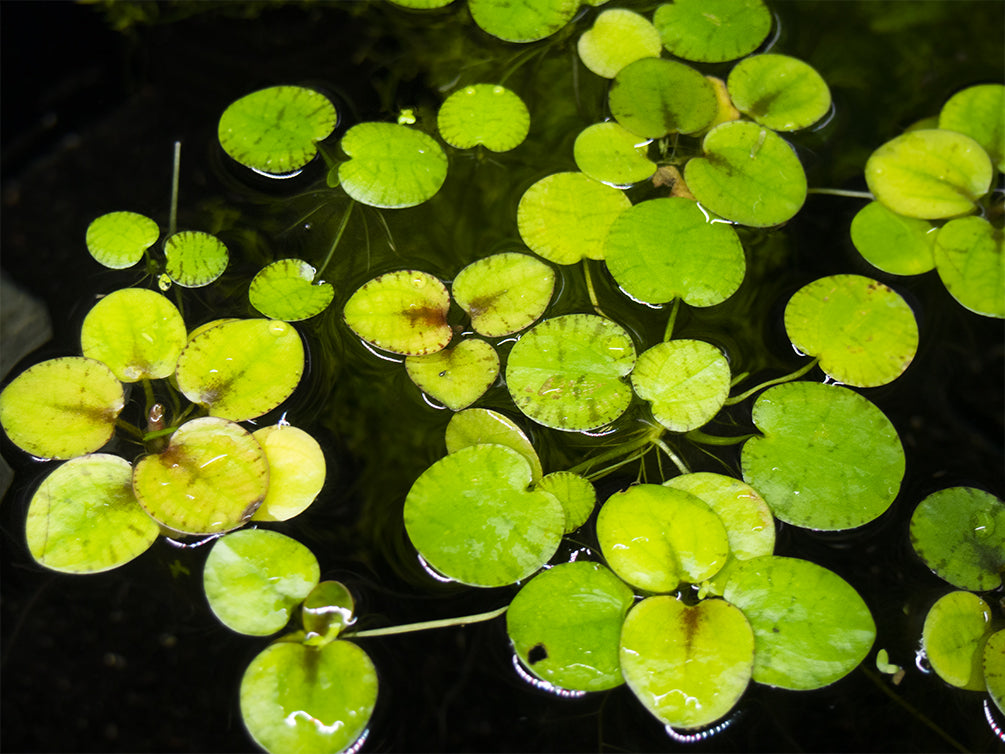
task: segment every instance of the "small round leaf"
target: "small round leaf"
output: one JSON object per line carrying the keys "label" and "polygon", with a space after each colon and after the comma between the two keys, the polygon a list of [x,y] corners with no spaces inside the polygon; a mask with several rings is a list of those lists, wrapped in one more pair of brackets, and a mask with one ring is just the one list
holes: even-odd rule
{"label": "small round leaf", "polygon": [[1005,256],[1003,252],[1003,231],[981,217],[967,217],[949,221],[939,229],[935,239],[934,258],[939,275],[950,294],[962,305],[969,310],[985,316],[1005,318]]}
{"label": "small round leaf", "polygon": [[330,283],[321,281],[315,282],[317,270],[305,261],[297,259],[282,259],[271,263],[257,273],[250,284],[249,297],[252,306],[267,317],[288,321],[300,321],[315,316],[325,310],[334,298],[334,289]]}
{"label": "small round leaf", "polygon": [[850,229],[851,239],[856,248],[867,262],[885,272],[897,275],[914,275],[926,272],[936,267],[933,252],[936,235],[934,226],[928,221],[904,216],[894,212],[879,202],[873,201],[858,211],[852,221]]}
{"label": "small round leaf", "polygon": [[326,476],[326,462],[320,446],[312,436],[299,428],[287,425],[270,425],[254,431],[253,436],[264,450],[269,469],[269,484],[267,493],[252,518],[257,521],[284,521],[299,515],[311,505],[323,487]]}
{"label": "small round leaf", "polygon": [[127,211],[118,211],[102,215],[92,221],[86,231],[85,242],[89,252],[94,259],[106,267],[114,269],[123,269],[133,266],[142,258],[144,253],[159,237],[160,231],[155,221],[143,215]]}
{"label": "small round leaf", "polygon": [[459,342],[456,346],[425,355],[407,356],[405,360],[406,371],[411,379],[424,393],[454,411],[464,409],[480,398],[498,377],[500,366],[499,356],[491,344],[479,339],[469,338]]}
{"label": "small round leaf", "polygon": [[659,58],[661,50],[661,42],[659,33],[650,21],[639,14],[629,10],[618,8],[603,11],[596,17],[593,27],[580,36],[577,47],[580,58],[589,70],[604,78],[612,78],[628,64],[645,57]]}
{"label": "small round leaf", "polygon": [[458,305],[469,314],[474,330],[485,337],[501,337],[521,331],[532,324],[543,314],[550,302],[555,288],[555,272],[551,267],[532,256],[512,252],[492,255],[469,264],[457,274],[452,284],[453,296]]}
{"label": "small round leaf", "polygon": [[445,431],[445,442],[448,453],[453,453],[465,447],[482,444],[497,444],[506,446],[520,453],[531,466],[532,474],[532,482],[537,482],[543,474],[542,465],[536,451],[525,433],[509,418],[492,410],[480,408],[474,408],[461,411],[452,416]]}
{"label": "small round leaf", "polygon": [[165,243],[166,271],[170,278],[179,285],[188,288],[203,287],[217,280],[227,267],[229,256],[226,246],[216,237],[208,233],[197,231],[183,231],[170,236]]}
{"label": "small round leaf", "polygon": [[590,481],[570,471],[557,471],[544,476],[536,483],[535,488],[544,490],[554,495],[561,503],[565,512],[565,533],[570,533],[583,525],[592,513],[596,504],[596,489]]}
{"label": "small round leaf", "polygon": [[991,610],[987,603],[975,594],[965,591],[956,591],[944,595],[935,602],[925,618],[922,634],[922,645],[933,670],[945,681],[954,686],[971,690],[983,691],[985,687],[983,668],[983,641],[990,632],[991,624]]}
{"label": "small round leaf", "polygon": [[355,622],[354,611],[355,604],[352,595],[346,586],[340,582],[328,580],[318,583],[305,598],[301,607],[301,618],[305,634],[305,642],[316,646],[328,643],[336,638],[346,628]]}
{"label": "small round leaf", "polygon": [[727,87],[732,101],[736,108],[762,125],[777,131],[792,131],[808,127],[826,115],[831,105],[831,96],[827,84],[813,67],[799,59],[780,54],[763,54],[746,58],[733,67],[727,80]]}
{"label": "small round leaf", "polygon": [[490,151],[499,152],[509,151],[520,145],[526,139],[530,126],[530,115],[526,106],[519,96],[505,87],[489,84],[477,84],[455,91],[444,101],[437,115],[437,127],[444,141],[459,149],[470,149],[481,144]]}
{"label": "small round leaf", "polygon": [[719,412],[729,394],[731,375],[728,360],[717,347],[703,341],[679,339],[658,344],[640,355],[631,378],[636,395],[652,403],[653,418],[672,432],[687,432],[702,426]]}
{"label": "small round leaf", "polygon": [[366,283],[353,294],[345,305],[344,316],[347,325],[361,338],[377,348],[404,355],[422,355],[440,351],[450,342],[453,332],[446,319],[450,303],[449,293],[443,283],[433,275],[415,270],[401,270],[379,276]]}
{"label": "small round leaf", "polygon": [[713,63],[734,60],[753,52],[767,37],[772,25],[771,13],[761,0],[675,0],[657,7],[653,17],[653,23],[659,31],[663,44],[672,54],[687,60]]}
{"label": "small round leaf", "polygon": [[574,144],[574,158],[578,168],[590,178],[616,186],[628,185],[647,179],[654,174],[658,166],[647,157],[649,141],[632,133],[616,122],[610,121],[588,126],[578,135]]}
{"label": "small round leaf", "polygon": [[709,81],[698,71],[683,63],[666,59],[646,57],[625,66],[616,76],[609,93],[609,106],[612,114],[622,126],[631,132],[646,138],[659,138],[670,133],[694,134],[709,126],[718,109],[715,92]]}
{"label": "small round leaf", "polygon": [[488,33],[505,41],[526,43],[543,39],[553,34],[566,25],[574,16],[580,5],[580,0],[536,0],[532,3],[514,3],[509,0],[469,0],[468,7],[472,18],[479,27]]}
{"label": "small round leaf", "polygon": [[1002,115],[1005,110],[1005,86],[998,84],[984,84],[966,88],[953,95],[944,105],[939,115],[938,128],[963,133],[973,138],[982,146],[1000,171],[1005,171],[1005,119]]}

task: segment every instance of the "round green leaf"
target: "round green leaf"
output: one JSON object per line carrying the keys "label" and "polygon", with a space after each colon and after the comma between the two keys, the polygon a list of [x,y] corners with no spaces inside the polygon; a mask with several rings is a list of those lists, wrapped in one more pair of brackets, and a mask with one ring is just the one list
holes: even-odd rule
{"label": "round green leaf", "polygon": [[346,303],[344,311],[345,322],[358,336],[375,347],[394,353],[408,355],[422,355],[440,351],[450,342],[453,332],[446,319],[450,304],[449,294],[443,283],[433,275],[415,270],[401,270],[376,277],[357,290]]}
{"label": "round green leaf", "polygon": [[498,377],[500,366],[499,356],[492,345],[480,339],[469,338],[461,341],[453,348],[446,348],[435,353],[406,357],[405,362],[406,371],[414,383],[426,394],[454,411],[464,409],[479,399]]}
{"label": "round green leaf", "polygon": [[1003,252],[1003,231],[981,217],[969,217],[952,220],[940,228],[935,240],[934,259],[939,275],[950,294],[962,305],[969,310],[985,316],[1005,318],[1005,256]]}
{"label": "round green leaf", "polygon": [[514,3],[509,0],[469,0],[468,7],[473,20],[481,29],[494,36],[509,42],[531,42],[546,38],[556,32],[572,19],[579,7],[581,0],[536,0],[532,3]]}
{"label": "round green leaf", "polygon": [[1002,114],[1005,110],[1005,86],[998,84],[985,84],[966,88],[953,95],[944,105],[939,115],[938,124],[939,129],[955,131],[968,135],[980,144],[988,154],[999,170],[1005,172],[1005,119]]}
{"label": "round green leaf", "polygon": [[754,227],[768,227],[785,222],[797,213],[805,201],[807,190],[806,176],[797,155],[788,143],[771,130],[746,121],[731,121],[719,125],[710,130],[703,140],[703,157],[691,159],[686,165],[684,175],[689,189],[701,204],[716,214],[738,223]]}
{"label": "round green leaf", "polygon": [[826,115],[831,105],[831,96],[827,84],[813,67],[799,59],[780,54],[763,54],[749,57],[739,62],[731,71],[727,80],[729,95],[736,108],[762,125],[777,131],[792,131],[808,127]]}
{"label": "round green leaf", "polygon": [[314,501],[324,485],[326,474],[326,465],[324,455],[317,441],[308,433],[296,427],[281,424],[263,427],[253,432],[253,436],[264,450],[269,469],[269,486],[265,497],[252,518],[259,521],[284,521],[300,514]]}
{"label": "round green leaf", "polygon": [[731,604],[719,599],[707,600],[690,607],[672,596],[654,596],[641,601],[629,612],[622,631],[620,657],[625,681],[645,707],[664,724],[681,729],[698,728],[712,723],[726,715],[737,702],[749,683],[754,660],[755,642],[751,627],[743,613]]}
{"label": "round green leaf", "polygon": [[0,423],[11,441],[21,449],[39,458],[67,459],[93,452],[106,444],[113,436],[117,419],[124,406],[123,386],[108,367],[99,361],[82,357],[62,357],[41,362],[29,368],[9,383],[0,395]]}
{"label": "round green leaf", "polygon": [[345,585],[337,581],[322,581],[315,586],[303,601],[301,612],[301,618],[305,634],[305,642],[316,646],[328,643],[336,638],[347,627],[356,622],[353,613],[355,604],[351,593]]}
{"label": "round green leaf", "polygon": [[764,436],[751,438],[744,444],[741,455],[743,479],[759,491],[777,518],[793,525],[818,530],[843,530],[858,527],[878,517],[890,506],[897,494],[905,471],[905,455],[896,430],[884,414],[868,400],[848,388],[809,382],[794,382],[773,387],[763,392],[753,406],[752,420]]}
{"label": "round green leaf", "polygon": [[680,58],[701,62],[723,62],[737,59],[754,51],[768,35],[772,22],[771,13],[760,0],[676,0],[656,7],[653,21],[667,50]]}
{"label": "round green leaf", "polygon": [[480,408],[472,408],[458,412],[449,420],[445,433],[445,442],[448,453],[454,453],[462,448],[482,444],[494,444],[503,445],[520,453],[531,466],[533,483],[541,478],[543,472],[541,462],[534,447],[524,432],[509,418],[492,410]]}
{"label": "round green leaf", "polygon": [[191,534],[212,534],[235,529],[248,521],[266,494],[269,482],[269,468],[265,452],[252,435],[236,423],[215,417],[202,417],[185,422],[172,436],[165,451],[143,457],[136,463],[133,473],[133,488],[139,502],[151,517],[172,531]]}
{"label": "round green leaf", "polygon": [[155,221],[141,214],[127,211],[116,211],[99,216],[90,223],[86,231],[85,242],[89,252],[95,260],[106,267],[114,269],[123,269],[133,266],[142,258],[144,253],[159,237],[160,231]]}
{"label": "round green leaf", "polygon": [[987,153],[973,138],[957,132],[937,129],[922,129],[905,133],[887,142],[874,151],[866,163],[865,176],[869,189],[877,200],[896,212],[911,217],[930,219],[948,218],[973,212],[977,201],[989,191],[994,169]]}
{"label": "round green leaf", "polygon": [[543,490],[552,494],[560,501],[565,513],[565,533],[571,533],[583,525],[592,513],[596,504],[596,490],[590,481],[570,471],[556,471],[545,476],[536,483],[535,488]]}
{"label": "round green leaf", "polygon": [[1000,711],[1005,712],[1005,630],[1000,630],[989,636],[984,646],[983,657],[983,665],[984,679],[990,696]]}
{"label": "round green leaf", "polygon": [[585,259],[603,259],[603,243],[611,226],[618,216],[631,206],[631,202],[622,191],[577,172],[564,172],[547,176],[533,184],[522,196],[518,206],[517,219],[520,236],[530,249],[551,262],[566,265]]}
{"label": "round green leaf", "polygon": [[519,96],[505,87],[489,84],[477,84],[455,91],[444,101],[438,113],[437,122],[438,129],[445,142],[459,149],[469,149],[481,145],[494,152],[503,152],[511,150],[520,145],[526,138],[530,128],[530,115],[526,106]]}
{"label": "round green leaf", "polygon": [[277,407],[290,396],[298,385],[304,369],[304,349],[299,333],[290,325],[282,321],[262,319],[226,321],[190,338],[178,361],[176,376],[178,387],[189,400],[208,408],[210,415],[242,422],[260,416]]}
{"label": "round green leaf", "polygon": [[858,211],[852,221],[850,231],[852,242],[865,260],[875,267],[887,273],[898,275],[914,275],[926,272],[936,267],[933,252],[936,235],[934,226],[929,221],[906,217],[894,212],[879,202],[873,201]]}
{"label": "round green leaf", "polygon": [[715,92],[709,81],[698,71],[683,63],[660,58],[641,58],[620,70],[615,77],[609,93],[609,109],[620,124],[631,132],[647,138],[658,138],[671,133],[693,134],[709,126],[718,110]]}
{"label": "round green leaf", "polygon": [[530,418],[544,426],[571,431],[597,429],[615,420],[627,409],[632,397],[631,388],[624,379],[635,363],[635,349],[628,332],[612,321],[596,315],[572,314],[545,320],[524,334],[512,348],[508,358],[505,378],[508,389],[517,407]]}
{"label": "round green leaf", "polygon": [[521,331],[532,324],[543,314],[550,302],[555,288],[555,272],[550,266],[529,255],[511,252],[492,255],[469,264],[457,274],[452,284],[452,291],[455,302],[471,317],[473,330],[487,337],[501,337]]}
{"label": "round green leaf", "polygon": [[653,484],[639,484],[611,496],[602,506],[597,519],[597,537],[602,551],[609,565],[622,579],[641,589],[652,592],[673,592],[683,583],[699,583],[714,576],[724,565],[729,551],[727,534],[722,522],[712,509],[698,498],[685,491]]}
{"label": "round green leaf", "polygon": [[686,432],[704,425],[723,407],[731,386],[731,375],[728,360],[717,347],[703,341],[679,339],[658,344],[640,355],[631,378],[636,395],[652,403],[653,418],[672,432]]}
{"label": "round green leaf", "polygon": [[520,453],[502,445],[484,444],[460,449],[438,461],[421,474],[408,493],[404,507],[404,524],[409,537],[421,556],[437,571],[461,583],[487,587],[508,585],[525,579],[543,566],[555,553],[564,531],[565,514],[559,501],[550,493],[529,489],[532,478],[530,465]]}
{"label": "round green leaf", "polygon": [[605,78],[614,78],[619,71],[632,62],[645,57],[659,58],[661,50],[660,34],[648,19],[630,10],[617,8],[603,11],[596,17],[593,27],[580,36],[577,47],[580,58],[585,66],[594,73]]}
{"label": "round green leaf", "polygon": [[947,683],[965,689],[981,691],[985,689],[983,666],[983,641],[990,632],[991,620],[991,611],[987,603],[975,594],[965,591],[955,591],[942,596],[935,602],[925,618],[922,634],[922,645],[933,670]]}
{"label": "round green leaf", "polygon": [[743,611],[754,631],[755,641],[753,680],[768,685],[797,690],[807,690],[829,685],[851,672],[868,654],[876,635],[875,624],[867,606],[855,589],[832,571],[805,560],[769,555],[737,563],[725,588],[724,598]]}
{"label": "round green leaf", "polygon": [[315,282],[317,270],[305,261],[297,259],[282,259],[271,263],[258,272],[252,280],[249,291],[250,302],[253,307],[267,317],[289,321],[297,321],[307,319],[324,311],[334,298],[334,289],[330,283],[321,281]]}
{"label": "round green leaf", "polygon": [[323,140],[331,134],[337,124],[338,116],[334,106],[325,96],[313,90],[297,86],[277,86],[260,90],[247,95],[230,104],[219,119],[218,137],[223,150],[236,161],[256,171],[269,175],[285,175],[299,171],[313,159],[317,152],[316,142]]}
{"label": "round green leaf", "polygon": [[341,141],[341,148],[350,159],[340,164],[338,170],[340,184],[351,198],[370,206],[381,208],[404,208],[418,205],[428,200],[438,192],[447,175],[447,158],[439,144],[429,135],[400,124],[368,122],[358,124],[347,131]]}
{"label": "round green leaf", "polygon": [[81,343],[84,356],[101,361],[109,367],[120,381],[130,383],[145,379],[162,379],[174,373],[181,352],[186,343],[186,327],[181,314],[172,302],[159,293],[147,289],[127,288],[115,291],[104,297],[93,307],[85,318],[81,330]]}
{"label": "round green leaf", "polygon": [[935,573],[959,589],[975,591],[988,591],[998,588],[1002,583],[1002,574],[1005,569],[1005,503],[988,492],[968,487],[954,487],[933,492],[919,504],[912,515],[910,526],[911,541],[916,552]]}
{"label": "round green leaf", "polygon": [[535,576],[516,595],[506,612],[507,631],[519,660],[535,675],[557,687],[570,690],[597,691],[615,687],[623,683],[619,658],[620,635],[625,616],[634,601],[634,593],[609,570],[599,563],[580,561],[560,564]]}
{"label": "round green leaf", "polygon": [[268,752],[315,752],[319,754],[335,754],[347,750],[365,733],[376,702],[378,686],[376,670],[368,655],[356,645],[346,641],[334,641],[321,647],[314,647],[292,642],[278,642],[267,647],[251,662],[242,679],[240,691],[240,703],[243,720],[250,734],[257,744]]}
{"label": "round green leaf", "polygon": [[622,213],[614,222],[604,245],[605,261],[612,275],[625,292],[634,299],[651,304],[662,304],[678,298],[693,306],[710,306],[723,302],[737,290],[745,274],[745,259],[742,245],[735,231],[726,222],[710,220],[694,201],[679,196],[643,201]]}
{"label": "round green leaf", "polygon": [[590,178],[616,186],[632,184],[647,179],[653,175],[657,167],[647,156],[649,140],[637,136],[614,121],[590,125],[578,134],[574,145],[574,158],[578,168]]}
{"label": "round green leaf", "polygon": [[216,237],[208,233],[197,231],[183,231],[168,237],[165,243],[166,272],[173,281],[186,288],[203,287],[217,280],[227,267],[229,256],[226,246]]}
{"label": "round green leaf", "polygon": [[918,326],[911,308],[900,295],[884,284],[863,276],[842,274],[820,278],[802,287],[791,298],[785,308],[784,319],[786,331],[794,346],[805,354],[820,357],[820,368],[837,381],[860,387],[873,387],[889,383],[901,375],[913,360],[918,344]]}
{"label": "round green leaf", "polygon": [[413,9],[424,10],[440,8],[445,7],[455,0],[388,0],[393,4],[401,7]]}
{"label": "round green leaf", "polygon": [[257,636],[271,635],[287,625],[296,608],[319,582],[320,570],[317,560],[309,549],[295,540],[276,531],[249,529],[231,533],[217,540],[206,560],[203,577],[204,588],[210,607],[217,618],[229,628],[237,632]]}
{"label": "round green leaf", "polygon": [[125,459],[108,454],[92,454],[70,460],[48,475],[32,497],[27,514],[26,529],[27,544],[34,559],[45,567],[68,573],[90,573],[114,569],[132,560],[147,550],[159,535],[159,526],[140,508],[132,489],[132,467]]}

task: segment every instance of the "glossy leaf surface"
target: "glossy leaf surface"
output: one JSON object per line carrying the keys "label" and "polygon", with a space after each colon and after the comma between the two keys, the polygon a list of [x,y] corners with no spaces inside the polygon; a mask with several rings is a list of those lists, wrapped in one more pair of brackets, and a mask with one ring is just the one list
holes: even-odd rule
{"label": "glossy leaf surface", "polygon": [[445,142],[459,149],[469,149],[481,145],[494,152],[503,152],[511,150],[520,145],[527,136],[530,126],[530,114],[524,102],[513,91],[501,86],[489,84],[477,84],[454,91],[442,104],[437,114],[437,127]]}
{"label": "glossy leaf surface", "polygon": [[326,462],[321,447],[313,437],[302,429],[287,425],[269,425],[253,431],[253,436],[265,452],[269,468],[269,487],[264,499],[252,517],[255,521],[284,521],[300,514],[310,506],[320,493],[326,478]]}
{"label": "glossy leaf surface", "polygon": [[354,609],[355,603],[351,593],[343,583],[329,580],[318,583],[305,598],[301,606],[301,619],[305,634],[305,643],[316,645],[326,644],[333,640],[346,628],[355,622]]}
{"label": "glossy leaf surface", "polygon": [[631,378],[636,395],[652,403],[653,418],[672,432],[686,432],[704,425],[719,412],[728,396],[731,378],[728,361],[719,349],[707,342],[688,339],[679,339],[657,344],[640,355]]}
{"label": "glossy leaf surface", "polygon": [[922,645],[933,670],[947,683],[965,689],[981,691],[985,689],[983,666],[983,642],[991,627],[991,609],[985,601],[975,594],[965,591],[957,591],[943,595],[932,606],[925,618],[922,634]]}
{"label": "glossy leaf surface", "polygon": [[615,77],[609,93],[609,106],[612,114],[622,126],[631,132],[646,138],[659,138],[671,133],[693,134],[707,127],[717,113],[717,100],[712,86],[702,74],[685,64],[667,59],[646,57],[627,65]]}
{"label": "glossy leaf surface", "polygon": [[463,448],[480,444],[499,444],[510,448],[521,454],[530,465],[532,473],[532,481],[537,482],[541,477],[543,472],[541,462],[534,447],[522,429],[514,422],[503,414],[485,408],[473,408],[461,411],[452,416],[445,431],[445,442],[448,453],[453,453]]}
{"label": "glossy leaf surface", "polygon": [[649,140],[632,133],[616,122],[610,121],[588,126],[578,135],[574,144],[574,158],[579,169],[589,177],[612,185],[625,185],[644,180],[653,175],[657,167],[647,156]]}
{"label": "glossy leaf surface", "polygon": [[527,254],[508,252],[489,256],[471,263],[462,269],[453,280],[452,288],[453,299],[470,315],[473,330],[487,337],[501,337],[521,331],[535,322],[543,314],[550,302],[555,288],[555,272],[550,266]]}
{"label": "glossy leaf surface", "polygon": [[249,296],[251,306],[267,317],[289,321],[300,321],[317,315],[324,311],[334,298],[334,289],[330,283],[315,280],[317,272],[313,266],[300,259],[281,259],[269,264],[257,273],[250,283]]}
{"label": "glossy leaf surface", "polygon": [[761,0],[676,0],[657,6],[653,19],[666,49],[680,58],[701,62],[723,62],[737,59],[754,51],[768,35],[772,24],[771,13]]}
{"label": "glossy leaf surface", "polygon": [[453,346],[434,353],[406,357],[405,362],[406,371],[413,382],[425,393],[451,410],[458,411],[467,407],[479,399],[498,377],[500,366],[499,356],[491,344],[479,339],[467,338]]}
{"label": "glossy leaf surface", "polygon": [[145,251],[156,242],[161,232],[155,221],[141,214],[127,211],[117,211],[102,215],[94,219],[88,226],[85,237],[85,242],[91,256],[103,266],[114,269],[123,269],[133,266],[143,257]]}
{"label": "glossy leaf surface", "polygon": [[345,305],[344,316],[346,323],[360,338],[383,350],[405,355],[421,355],[441,351],[451,340],[452,331],[446,319],[451,297],[442,282],[430,274],[413,270],[401,270],[379,276],[366,283],[353,294]]}
{"label": "glossy leaf surface", "polygon": [[404,208],[418,205],[428,200],[438,192],[447,175],[447,159],[441,147],[432,137],[420,131],[399,124],[368,122],[358,124],[349,129],[340,141],[342,149],[351,159],[340,164],[338,170],[340,184],[350,197],[364,204],[380,208]]}

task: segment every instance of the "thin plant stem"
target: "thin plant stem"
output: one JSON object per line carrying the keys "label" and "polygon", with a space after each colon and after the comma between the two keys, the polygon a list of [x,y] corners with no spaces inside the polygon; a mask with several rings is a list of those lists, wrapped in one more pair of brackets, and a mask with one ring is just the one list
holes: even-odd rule
{"label": "thin plant stem", "polygon": [[488,621],[500,616],[508,609],[509,605],[506,605],[493,611],[472,615],[406,624],[397,626],[348,632],[341,635],[345,638],[362,638],[402,634],[421,631],[448,627],[459,626]]}
{"label": "thin plant stem", "polygon": [[673,300],[672,306],[665,330],[663,340],[667,341],[671,340],[674,327],[680,306],[680,298],[678,297]]}
{"label": "thin plant stem", "polygon": [[755,393],[761,390],[771,386],[784,383],[795,380],[804,375],[819,363],[819,357],[815,357],[810,362],[794,372],[775,379],[764,382],[736,396],[732,396],[726,399],[725,405],[732,405],[741,402]]}
{"label": "thin plant stem", "polygon": [[637,439],[626,443],[620,444],[586,460],[568,469],[572,473],[583,473],[600,463],[613,459],[618,459],[629,456],[639,449],[651,444],[654,440],[659,438],[664,432],[663,427],[651,427]]}
{"label": "thin plant stem", "polygon": [[642,458],[651,451],[652,447],[646,447],[621,460],[595,472],[586,475],[586,479],[592,483],[612,472],[622,467]]}
{"label": "thin plant stem", "polygon": [[171,196],[171,200],[169,213],[168,236],[173,235],[177,229],[177,212],[179,189],[181,142],[175,140],[174,145]]}
{"label": "thin plant stem", "polygon": [[755,436],[753,433],[736,436],[723,436],[709,435],[698,429],[696,429],[686,433],[685,437],[689,440],[699,444],[723,446],[733,445],[741,443]]}
{"label": "thin plant stem", "polygon": [[690,473],[689,469],[680,457],[662,440],[658,438],[653,440],[653,444],[662,450],[678,469],[682,475]]}
{"label": "thin plant stem", "polygon": [[349,198],[349,203],[341,219],[339,227],[336,233],[326,257],[319,269],[319,274],[323,274],[331,260],[335,251],[339,244],[348,224],[349,219],[356,204],[355,200]]}
{"label": "thin plant stem", "polygon": [[810,194],[829,195],[853,198],[858,198],[872,200],[874,199],[874,195],[866,191],[860,191],[825,188],[809,188],[806,193]]}
{"label": "thin plant stem", "polygon": [[145,398],[145,414],[148,416],[156,400],[153,390],[153,387],[150,380],[145,377],[142,382]]}
{"label": "thin plant stem", "polygon": [[122,419],[116,419],[116,427],[135,439],[139,440],[143,440],[143,433],[136,427],[132,424]]}
{"label": "thin plant stem", "polygon": [[590,301],[596,313],[605,318],[610,319],[603,311],[600,307],[590,272],[587,260],[583,258],[582,268],[584,273],[584,277]]}

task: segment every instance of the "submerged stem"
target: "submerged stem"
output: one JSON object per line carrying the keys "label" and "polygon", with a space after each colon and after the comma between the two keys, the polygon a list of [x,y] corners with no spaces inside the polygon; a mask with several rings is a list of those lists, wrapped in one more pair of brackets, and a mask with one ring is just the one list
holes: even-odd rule
{"label": "submerged stem", "polygon": [[454,626],[462,626],[474,623],[489,621],[503,614],[508,609],[509,604],[489,612],[472,615],[406,624],[397,626],[348,632],[342,635],[345,638],[361,638],[401,634]]}
{"label": "submerged stem", "polygon": [[172,176],[171,200],[169,213],[168,236],[172,235],[176,232],[177,226],[177,212],[179,188],[180,164],[181,141],[174,141],[173,165]]}
{"label": "submerged stem", "polygon": [[874,200],[874,195],[867,191],[860,191],[826,188],[808,188],[807,194],[829,195]]}
{"label": "submerged stem", "polygon": [[600,307],[590,272],[587,260],[583,258],[583,265],[584,277],[588,293],[592,306],[597,314],[605,318],[610,319],[603,311]]}
{"label": "submerged stem", "polygon": [[324,262],[318,269],[318,274],[322,275],[330,262],[336,249],[339,244],[348,224],[349,219],[357,201],[350,198],[349,203],[341,219],[339,227],[336,233]]}
{"label": "submerged stem", "polygon": [[653,440],[653,444],[662,450],[670,459],[682,474],[689,474],[690,470],[679,456],[664,442],[658,438]]}
{"label": "submerged stem", "polygon": [[743,442],[755,436],[753,433],[735,436],[719,436],[706,434],[697,428],[686,433],[685,437],[690,441],[701,444],[723,446],[738,444]]}
{"label": "submerged stem", "polygon": [[680,306],[680,298],[678,297],[673,300],[672,306],[665,330],[663,340],[667,341],[671,340],[673,331]]}
{"label": "submerged stem", "polygon": [[810,362],[799,369],[791,373],[760,384],[736,396],[732,396],[726,399],[725,405],[732,405],[741,402],[755,393],[761,390],[771,386],[784,383],[795,380],[809,372],[819,361],[819,357],[815,357]]}

